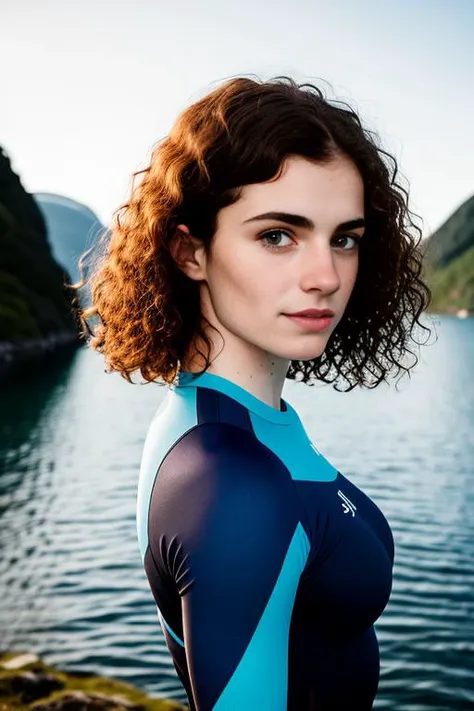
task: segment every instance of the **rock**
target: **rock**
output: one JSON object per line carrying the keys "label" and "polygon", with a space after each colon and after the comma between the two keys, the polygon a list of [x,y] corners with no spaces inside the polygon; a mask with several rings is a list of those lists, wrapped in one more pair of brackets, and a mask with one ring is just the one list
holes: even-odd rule
{"label": "rock", "polygon": [[0,681],[7,681],[10,691],[15,695],[19,696],[22,703],[28,703],[48,696],[54,691],[64,688],[65,684],[56,678],[52,674],[41,671],[29,670],[10,676],[6,679]]}
{"label": "rock", "polygon": [[34,654],[14,652],[9,653],[0,651],[0,711],[189,711],[188,707],[169,699],[149,697],[139,689],[128,683],[79,671],[68,674],[45,664]]}
{"label": "rock", "polygon": [[103,694],[96,693],[92,694],[86,694],[77,690],[76,692],[67,692],[51,701],[46,703],[35,704],[30,707],[31,711],[147,711],[143,705],[137,705],[119,696],[107,696]]}
{"label": "rock", "polygon": [[39,661],[39,658],[35,654],[28,653],[24,654],[21,654],[8,660],[1,663],[1,667],[13,670],[32,663]]}

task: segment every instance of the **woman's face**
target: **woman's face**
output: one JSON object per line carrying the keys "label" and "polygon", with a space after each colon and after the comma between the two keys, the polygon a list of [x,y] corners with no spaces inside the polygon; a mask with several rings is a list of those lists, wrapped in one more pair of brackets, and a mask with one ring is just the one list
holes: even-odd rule
{"label": "woman's face", "polygon": [[[238,202],[220,210],[209,258],[199,248],[195,254],[195,265],[185,271],[191,278],[203,280],[200,287],[202,312],[221,333],[227,346],[229,342],[240,352],[237,357],[262,359],[305,360],[316,358],[322,354],[329,338],[342,317],[355,283],[359,260],[357,240],[364,232],[364,188],[362,179],[356,167],[348,158],[338,157],[323,166],[297,156],[292,156],[285,163],[281,177],[277,181],[246,185]],[[332,310],[335,314],[327,328],[315,331],[285,315],[311,308]],[[257,217],[270,212],[287,213],[298,218],[299,226],[292,217]],[[357,225],[343,225],[357,220]]]}

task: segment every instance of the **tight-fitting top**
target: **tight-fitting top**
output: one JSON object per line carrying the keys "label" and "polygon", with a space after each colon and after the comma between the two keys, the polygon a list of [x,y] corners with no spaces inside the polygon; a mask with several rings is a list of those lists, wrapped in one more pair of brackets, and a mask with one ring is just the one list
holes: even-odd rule
{"label": "tight-fitting top", "polygon": [[193,378],[190,372],[181,372],[153,418],[145,440],[138,485],[137,528],[141,557],[173,664],[186,692],[191,711],[365,711],[372,708],[379,681],[379,649],[374,625],[387,605],[392,587],[394,541],[390,526],[378,506],[340,472],[313,446],[294,407],[281,398],[279,411],[227,379],[208,372]]}

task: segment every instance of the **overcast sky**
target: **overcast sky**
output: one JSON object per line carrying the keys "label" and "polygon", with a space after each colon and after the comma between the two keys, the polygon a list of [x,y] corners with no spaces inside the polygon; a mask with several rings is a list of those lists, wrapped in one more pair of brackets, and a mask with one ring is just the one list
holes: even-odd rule
{"label": "overcast sky", "polygon": [[230,76],[255,74],[264,78],[287,73],[300,81],[312,81],[326,88],[329,97],[345,100],[358,111],[367,127],[378,132],[386,149],[395,154],[410,192],[412,208],[423,217],[425,236],[437,228],[464,200],[474,194],[474,0],[238,0],[168,0],[0,0],[1,43],[0,48],[1,84],[0,141],[28,192],[54,192],[87,204],[105,224],[127,196],[132,172],[147,165],[153,145],[167,133],[180,110]]}

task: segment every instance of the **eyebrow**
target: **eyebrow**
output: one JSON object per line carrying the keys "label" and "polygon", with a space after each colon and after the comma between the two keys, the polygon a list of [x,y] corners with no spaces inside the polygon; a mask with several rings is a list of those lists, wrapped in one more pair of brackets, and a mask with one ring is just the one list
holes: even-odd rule
{"label": "eyebrow", "polygon": [[[270,211],[245,220],[243,224],[254,221],[265,220],[276,220],[288,223],[294,226],[304,228],[310,230],[315,230],[315,223],[309,218],[304,216],[290,213],[275,211]],[[362,218],[358,218],[341,223],[337,226],[336,231],[348,229],[354,229],[360,227],[366,227],[366,221]]]}

